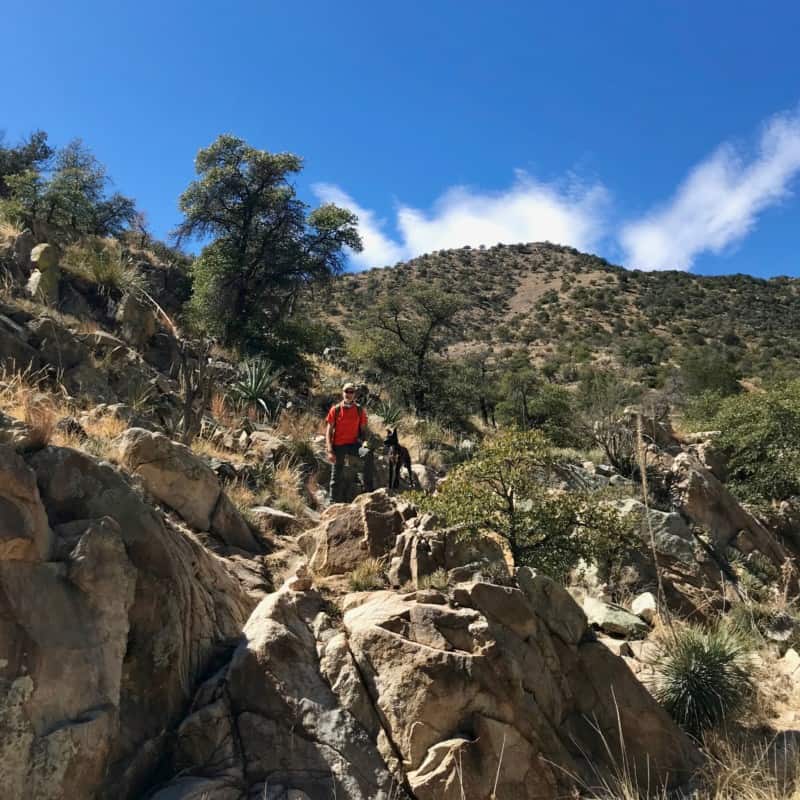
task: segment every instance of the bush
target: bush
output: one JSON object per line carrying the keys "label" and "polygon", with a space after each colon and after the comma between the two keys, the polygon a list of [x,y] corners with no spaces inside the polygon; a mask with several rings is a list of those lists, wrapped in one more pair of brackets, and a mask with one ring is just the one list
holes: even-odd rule
{"label": "bush", "polygon": [[86,237],[79,242],[68,247],[62,264],[65,270],[97,286],[102,292],[120,295],[127,291],[142,288],[144,281],[133,267],[129,259],[117,241],[98,237]]}
{"label": "bush", "polygon": [[723,625],[708,629],[687,626],[676,631],[674,638],[669,638],[662,644],[655,661],[654,696],[686,731],[695,736],[715,727],[741,710],[754,693],[755,683],[750,672],[752,665],[748,650],[740,636]]}
{"label": "bush", "polygon": [[800,381],[794,381],[766,392],[752,392],[724,399],[713,421],[713,427],[722,431],[716,442],[727,454],[731,489],[742,499],[757,504],[766,504],[773,500],[781,500],[800,493]]}
{"label": "bush", "polygon": [[581,560],[605,563],[614,559],[628,546],[627,528],[614,510],[587,493],[551,490],[562,466],[549,441],[537,431],[507,433],[485,443],[471,460],[453,469],[434,496],[416,494],[414,502],[427,511],[431,511],[449,525],[464,525],[464,536],[481,535],[481,530],[491,530],[506,539],[516,564],[532,566],[560,580]]}

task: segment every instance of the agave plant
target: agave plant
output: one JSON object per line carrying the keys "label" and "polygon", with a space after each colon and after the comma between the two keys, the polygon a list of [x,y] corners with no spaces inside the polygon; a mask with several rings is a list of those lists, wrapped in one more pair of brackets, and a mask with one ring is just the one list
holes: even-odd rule
{"label": "agave plant", "polygon": [[375,405],[374,410],[375,414],[382,419],[387,427],[392,428],[396,427],[404,412],[403,407],[395,404],[388,401],[382,400]]}
{"label": "agave plant", "polygon": [[252,359],[241,366],[239,376],[229,387],[228,394],[238,403],[248,408],[261,408],[269,414],[273,411],[274,402],[272,403],[275,385],[282,372],[266,359]]}

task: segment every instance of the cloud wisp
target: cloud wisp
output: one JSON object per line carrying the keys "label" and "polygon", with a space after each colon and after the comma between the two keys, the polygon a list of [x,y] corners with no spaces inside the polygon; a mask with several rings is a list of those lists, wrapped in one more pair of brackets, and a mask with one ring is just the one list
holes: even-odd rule
{"label": "cloud wisp", "polygon": [[773,116],[763,127],[756,152],[748,161],[731,144],[723,144],[705,161],[694,167],[667,204],[622,227],[619,240],[625,254],[625,266],[647,270],[676,269],[689,270],[700,253],[709,252],[718,254],[740,242],[753,228],[760,212],[789,195],[791,181],[800,171],[800,112]]}
{"label": "cloud wisp", "polygon": [[514,184],[505,191],[492,193],[461,186],[449,189],[438,199],[429,213],[406,205],[399,205],[396,211],[397,241],[386,233],[386,221],[377,219],[372,211],[362,208],[343,189],[331,184],[317,184],[312,187],[319,199],[352,209],[358,216],[364,251],[351,255],[354,266],[362,268],[387,265],[431,251],[460,247],[549,240],[555,243],[570,245],[582,250],[592,250],[605,234],[605,214],[608,203],[608,192],[601,184],[585,185],[574,181],[564,187],[537,181],[525,172],[517,171]]}

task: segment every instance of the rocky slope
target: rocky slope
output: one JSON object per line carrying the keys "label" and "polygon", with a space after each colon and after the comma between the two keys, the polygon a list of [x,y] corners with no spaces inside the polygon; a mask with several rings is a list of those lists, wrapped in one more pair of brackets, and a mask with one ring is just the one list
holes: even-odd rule
{"label": "rocky slope", "polygon": [[[549,800],[594,788],[624,763],[642,780],[676,786],[689,780],[702,756],[636,679],[645,663],[639,638],[649,631],[647,606],[619,610],[604,593],[603,574],[573,595],[544,576],[511,566],[503,543],[489,536],[469,542],[383,489],[322,511],[306,486],[291,513],[237,498],[266,471],[272,476],[296,443],[273,426],[209,411],[196,420],[201,435],[187,447],[175,422],[202,405],[186,388],[203,366],[223,385],[236,366],[185,341],[159,310],[178,306],[182,283],[165,265],[141,265],[146,287],[99,286],[60,270],[57,259],[16,239],[0,256],[12,260],[20,274],[0,301],[0,758],[0,784],[10,800],[134,800],[249,800],[253,798],[525,798]],[[612,484],[623,495],[613,501],[637,517],[640,540],[620,566],[630,594],[657,590],[649,549],[651,528],[671,607],[699,617],[715,602],[735,599],[729,576],[734,556],[778,570],[795,559],[799,527],[789,508],[778,521],[759,520],[724,489],[724,464],[710,442],[679,442],[666,431],[649,455],[670,499],[669,510],[646,509],[631,497],[630,484],[604,467],[574,463],[571,480],[597,487]],[[348,576],[370,557],[382,563],[387,577],[378,591],[354,592]],[[302,454],[321,485],[326,477],[312,438]]]}

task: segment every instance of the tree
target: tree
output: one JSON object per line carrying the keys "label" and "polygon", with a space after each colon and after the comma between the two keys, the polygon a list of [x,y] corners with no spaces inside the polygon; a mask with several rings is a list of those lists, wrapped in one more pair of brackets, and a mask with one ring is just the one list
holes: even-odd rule
{"label": "tree", "polygon": [[228,344],[254,351],[269,350],[271,330],[293,313],[300,292],[307,284],[343,271],[343,248],[362,249],[354,213],[329,203],[307,213],[308,207],[298,199],[290,178],[302,171],[302,159],[291,153],[274,154],[253,148],[239,138],[224,134],[197,155],[195,166],[198,177],[180,197],[180,208],[184,216],[176,232],[179,242],[189,237],[212,238],[194,265],[191,309],[196,320],[205,330]]}
{"label": "tree", "polygon": [[54,150],[47,142],[47,134],[43,131],[37,130],[18,145],[11,147],[3,146],[3,138],[0,134],[0,199],[8,198],[11,192],[7,182],[8,177],[21,174],[30,171],[38,172],[44,169],[54,154]]}
{"label": "tree", "polygon": [[417,502],[443,519],[448,525],[464,525],[468,535],[477,535],[480,530],[491,530],[507,541],[516,564],[532,566],[560,579],[582,559],[588,562],[610,562],[629,545],[622,521],[612,507],[596,502],[588,493],[552,490],[549,480],[558,473],[560,465],[548,440],[538,431],[505,433],[483,445],[475,457],[452,471],[434,496],[417,498]]}
{"label": "tree", "polygon": [[[109,183],[105,168],[78,139],[55,152],[53,168],[45,173],[38,169],[42,164],[42,158],[35,159],[29,168],[6,177],[4,182],[9,197],[4,203],[4,214],[24,227],[34,228],[38,222],[67,238],[76,238],[83,235],[109,236],[118,235],[133,221],[136,211],[134,201],[118,192],[109,196],[105,193]],[[42,156],[47,152],[41,144],[38,155]]]}
{"label": "tree", "polygon": [[739,376],[735,367],[719,349],[706,346],[691,349],[682,354],[679,363],[684,390],[688,396],[697,396],[707,392],[713,392],[721,396],[726,396],[737,393],[740,389],[738,382]]}
{"label": "tree", "polygon": [[349,349],[354,359],[372,369],[389,382],[394,393],[400,396],[420,414],[427,414],[432,410],[430,398],[442,384],[441,356],[452,335],[458,328],[457,314],[465,307],[465,299],[436,285],[411,285],[402,293],[393,293],[383,298],[367,315],[350,342]]}

